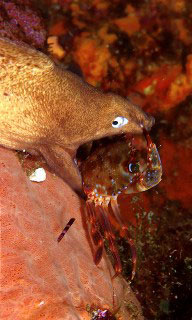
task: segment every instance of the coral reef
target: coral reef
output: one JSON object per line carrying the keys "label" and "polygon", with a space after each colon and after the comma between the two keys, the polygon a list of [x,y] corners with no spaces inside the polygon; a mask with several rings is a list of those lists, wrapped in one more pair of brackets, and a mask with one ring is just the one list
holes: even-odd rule
{"label": "coral reef", "polygon": [[[49,32],[59,47],[62,61],[65,65],[73,65],[75,61],[80,67],[85,79],[92,84],[102,88],[107,91],[117,92],[142,106],[144,110],[153,114],[156,120],[156,125],[152,131],[152,137],[158,148],[162,159],[163,171],[162,181],[158,187],[143,194],[123,197],[119,200],[124,221],[130,226],[130,231],[135,238],[137,244],[138,260],[138,267],[133,287],[142,305],[146,319],[181,320],[189,319],[192,314],[190,301],[192,296],[192,266],[190,226],[192,219],[191,211],[192,205],[192,178],[191,174],[192,142],[191,137],[192,83],[191,78],[192,54],[192,35],[191,31],[192,23],[192,6],[190,1],[184,0],[171,1],[167,0],[135,1],[116,0],[116,1],[103,0],[69,1],[56,0],[45,1],[49,6],[51,21]],[[130,258],[127,254],[129,246],[119,238],[119,248],[124,266],[124,275],[128,277],[130,273]],[[58,48],[53,44],[51,52],[57,56]]]}
{"label": "coral reef", "polygon": [[[157,188],[146,193],[119,199],[124,221],[131,225],[130,229],[135,237],[138,255],[138,265],[136,277],[132,286],[142,305],[145,318],[149,320],[183,320],[190,319],[192,314],[191,306],[192,286],[191,225],[192,189],[191,164],[192,152],[191,129],[192,111],[191,88],[192,42],[191,23],[192,9],[191,0],[153,0],[149,1],[103,0],[44,0],[39,2],[44,13],[49,19],[49,42],[53,42],[50,48],[51,53],[66,66],[81,71],[85,79],[90,83],[107,91],[112,91],[129,97],[155,116],[156,120],[156,127],[152,132],[153,139],[159,148],[164,173],[162,181]],[[79,216],[61,243],[63,250],[56,255],[51,254],[53,265],[59,266],[63,258],[73,259],[71,254],[79,244],[78,238],[85,230],[79,222]],[[0,0],[0,34],[14,39],[15,31],[22,40],[25,34],[24,29],[10,17],[6,5],[14,2]],[[74,214],[64,210],[69,208],[68,201],[60,207],[59,223],[55,218],[56,229],[52,228],[56,237]],[[120,237],[118,243],[124,270],[124,277],[129,276],[131,271],[127,244]],[[51,314],[64,306],[53,302],[62,300],[63,288],[52,298],[50,308],[44,306],[42,310]],[[105,309],[104,305],[91,308],[95,314],[88,313],[90,318],[103,316]],[[137,308],[131,303],[127,303],[126,308],[132,315],[132,319],[138,319]],[[14,1],[17,13],[32,1]],[[45,226],[41,224],[34,243],[44,234],[48,237]],[[16,297],[17,291],[8,294],[4,304],[9,312],[11,302],[7,298]],[[13,219],[13,230],[7,239],[9,246],[14,237],[14,231],[19,222]],[[1,193],[7,196],[6,189],[13,184],[5,183],[6,178],[2,182]],[[15,176],[15,165],[12,157],[9,163],[13,176]],[[42,187],[27,181],[27,190],[29,184],[39,192]],[[79,201],[71,193],[69,198],[79,207]],[[14,203],[9,201],[9,207],[9,212],[15,212]],[[55,208],[58,204],[56,200],[50,214],[51,218],[55,213]],[[101,291],[103,283],[99,275],[97,285]],[[87,241],[82,241],[82,248],[89,251]],[[67,245],[70,250],[67,255],[63,255]],[[50,242],[44,242],[47,253]],[[14,186],[12,195],[19,195]],[[71,235],[77,240],[71,245]],[[57,187],[64,183],[55,178],[58,182]],[[33,192],[29,199],[36,199]],[[67,195],[67,187],[61,190]],[[41,294],[38,303],[44,301]],[[16,186],[20,185],[20,180],[16,180]],[[10,182],[13,178],[6,175]],[[63,194],[60,202],[65,200]],[[18,278],[20,285],[23,279]],[[37,274],[31,269],[38,280]],[[25,41],[31,43],[31,38]],[[75,208],[75,213],[81,213]],[[34,217],[39,221],[39,215]],[[23,210],[21,217],[25,217]],[[42,250],[38,246],[36,251]],[[99,295],[95,302],[99,302]],[[74,230],[78,223],[79,228]],[[58,279],[56,272],[55,281]],[[16,271],[17,263],[14,263]],[[36,314],[32,317],[37,319]],[[37,41],[35,47],[39,46]]]}
{"label": "coral reef", "polygon": [[39,48],[43,48],[45,43],[46,35],[46,31],[41,17],[33,7],[32,5],[32,1],[28,0],[6,1],[0,0],[0,36],[9,38],[13,40],[20,40],[28,43],[32,46]]}

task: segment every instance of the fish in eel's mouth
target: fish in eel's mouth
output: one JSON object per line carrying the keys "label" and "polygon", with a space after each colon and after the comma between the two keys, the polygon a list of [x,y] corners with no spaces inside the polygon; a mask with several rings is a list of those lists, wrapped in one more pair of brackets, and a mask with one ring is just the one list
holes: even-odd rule
{"label": "fish in eel's mouth", "polygon": [[125,134],[120,134],[118,135],[114,135],[106,137],[83,144],[79,147],[76,154],[75,161],[78,165],[78,166],[80,165],[82,161],[86,160],[89,155],[97,148],[100,146],[102,147],[111,143],[125,138]]}

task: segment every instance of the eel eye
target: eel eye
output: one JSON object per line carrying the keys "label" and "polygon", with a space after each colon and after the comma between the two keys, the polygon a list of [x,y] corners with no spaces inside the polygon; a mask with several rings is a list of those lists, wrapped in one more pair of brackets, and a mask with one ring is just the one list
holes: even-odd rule
{"label": "eel eye", "polygon": [[112,123],[112,127],[117,128],[119,128],[123,126],[128,123],[128,119],[124,117],[119,116],[117,117],[116,117]]}
{"label": "eel eye", "polygon": [[140,172],[139,171],[139,164],[137,163],[130,163],[128,168],[129,170],[129,172],[134,173]]}

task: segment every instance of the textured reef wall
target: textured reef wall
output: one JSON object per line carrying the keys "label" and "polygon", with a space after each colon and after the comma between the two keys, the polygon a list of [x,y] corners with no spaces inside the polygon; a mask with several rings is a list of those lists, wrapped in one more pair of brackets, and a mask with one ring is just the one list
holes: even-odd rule
{"label": "textured reef wall", "polygon": [[[49,50],[57,60],[82,74],[88,82],[105,90],[116,92],[124,96],[128,96],[156,117],[156,126],[152,132],[153,139],[159,148],[163,166],[163,179],[159,186],[144,194],[122,199],[120,203],[125,221],[133,224],[138,252],[138,266],[133,288],[142,305],[146,319],[183,320],[191,318],[192,272],[191,242],[192,174],[191,160],[192,156],[192,98],[192,32],[192,10],[191,1],[185,0],[172,1],[168,0],[136,1],[116,0],[86,0],[82,1],[62,0],[35,1],[41,9],[49,27],[48,33]],[[84,227],[80,218],[80,202],[59,179],[49,175],[45,183],[37,185],[29,182],[12,152],[1,149],[1,211],[3,215],[2,226],[6,227],[3,247],[5,256],[3,261],[5,288],[3,311],[5,320],[13,309],[23,315],[23,319],[29,319],[26,309],[31,313],[31,319],[54,319],[54,314],[63,314],[63,310],[77,317],[81,314],[90,318],[85,311],[85,303],[99,303],[107,295],[107,304],[112,304],[110,277],[104,261],[99,269],[94,266]],[[46,31],[40,16],[31,4],[33,1],[0,1],[0,35],[22,40],[38,48],[44,48]],[[62,249],[55,240],[66,222],[75,215],[76,221],[60,244]],[[130,275],[130,264],[127,257],[128,248],[126,243],[119,239],[119,249],[125,262],[124,275]],[[84,272],[85,265],[76,268],[80,257],[85,257],[90,270],[89,277]],[[117,284],[117,297],[122,300],[122,287],[125,283],[120,280]],[[74,279],[74,274],[77,270],[83,279],[84,288],[79,283],[79,276]],[[127,303],[127,310],[133,310],[134,303]],[[103,287],[103,273],[106,278],[106,292]],[[93,278],[95,274],[96,280],[93,284],[95,292],[91,291]],[[12,302],[21,301],[16,310]],[[140,314],[136,306],[136,320]],[[16,319],[15,314],[11,314],[9,319]],[[66,293],[66,288],[71,294],[70,298]],[[72,295],[75,302],[71,304]]]}
{"label": "textured reef wall", "polygon": [[[153,189],[141,194],[128,197],[120,201],[124,218],[128,225],[132,222],[131,230],[135,236],[138,255],[137,273],[132,286],[141,303],[146,319],[183,320],[191,318],[192,312],[191,304],[192,294],[192,245],[190,232],[192,220],[192,168],[191,164],[192,152],[192,48],[192,8],[191,1],[185,0],[153,0],[149,1],[103,0],[67,1],[56,0],[43,2],[49,5],[49,12],[52,19],[49,30],[49,43],[52,43],[50,51],[66,65],[78,65],[85,79],[90,83],[107,91],[112,91],[129,98],[141,106],[155,117],[156,123],[151,133],[153,140],[157,145],[161,156],[163,168],[163,175],[161,183]],[[130,274],[130,265],[127,253],[128,249],[127,244],[119,239],[119,249],[122,253],[122,259],[125,263],[125,275]]]}
{"label": "textured reef wall", "polygon": [[[140,307],[129,286],[122,278],[117,278],[112,282],[111,278],[114,272],[108,260],[103,258],[98,268],[93,262],[93,257],[81,213],[82,203],[74,192],[59,178],[48,172],[46,181],[39,183],[31,182],[24,171],[15,152],[0,147],[0,182],[1,186],[0,195],[1,230],[1,282],[2,292],[1,319],[61,319],[68,320],[91,319],[91,315],[86,311],[92,307],[96,309],[113,308],[113,287],[114,289],[114,306],[120,307],[118,314],[124,320],[130,319],[134,311],[129,311],[129,304],[133,307],[138,319],[142,319]],[[72,216],[76,221],[60,243],[57,242],[58,235]]]}

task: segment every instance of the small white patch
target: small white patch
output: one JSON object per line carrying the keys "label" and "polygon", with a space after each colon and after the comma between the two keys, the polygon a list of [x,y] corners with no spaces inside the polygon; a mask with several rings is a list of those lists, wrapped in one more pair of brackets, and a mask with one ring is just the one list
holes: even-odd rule
{"label": "small white patch", "polygon": [[112,127],[117,128],[119,128],[127,124],[128,123],[128,119],[124,117],[120,116],[119,116],[115,118],[112,123]]}
{"label": "small white patch", "polygon": [[35,170],[29,177],[30,181],[38,182],[42,182],[46,180],[46,173],[44,169],[45,168],[39,168]]}
{"label": "small white patch", "polygon": [[41,301],[38,305],[39,307],[45,304],[45,301]]}

